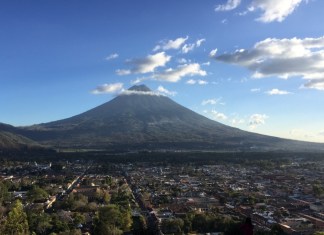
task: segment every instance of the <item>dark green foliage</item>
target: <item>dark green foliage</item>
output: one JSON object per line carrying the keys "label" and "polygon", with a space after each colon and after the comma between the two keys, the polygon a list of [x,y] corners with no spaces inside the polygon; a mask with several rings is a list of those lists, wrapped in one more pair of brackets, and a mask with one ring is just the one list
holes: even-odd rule
{"label": "dark green foliage", "polygon": [[56,214],[55,213],[52,217],[52,226],[53,224],[52,232],[58,233],[63,232],[65,232],[70,230],[69,225],[67,221],[63,220]]}
{"label": "dark green foliage", "polygon": [[11,210],[8,215],[3,227],[2,234],[11,235],[28,235],[29,233],[29,229],[28,225],[27,216],[23,209],[23,206],[21,202],[22,201],[16,200]]}
{"label": "dark green foliage", "polygon": [[73,223],[75,227],[76,225],[76,227],[81,224],[84,224],[85,222],[85,216],[83,214],[76,212],[78,213],[74,213],[73,218]]}
{"label": "dark green foliage", "polygon": [[10,196],[8,192],[8,188],[7,185],[3,184],[5,183],[0,182],[0,206],[2,205],[3,201],[7,200]]}
{"label": "dark green foliage", "polygon": [[95,222],[95,231],[94,229],[95,234],[102,235],[109,234],[113,234],[112,231],[116,232],[116,234],[121,234],[123,230],[124,231],[127,231],[130,227],[130,222],[127,217],[122,213],[117,205],[109,205],[99,209],[98,216]]}
{"label": "dark green foliage", "polygon": [[174,218],[176,219],[166,219],[162,221],[161,228],[162,231],[167,234],[178,233],[182,232],[183,230],[184,225],[184,221],[183,220],[179,218]]}
{"label": "dark green foliage", "polygon": [[52,225],[52,219],[50,215],[45,213],[37,213],[32,212],[28,213],[28,219],[29,229],[31,233],[35,233],[41,235],[49,234],[53,226]]}
{"label": "dark green foliage", "polygon": [[37,186],[33,186],[33,188],[27,192],[27,197],[28,201],[33,202],[42,200],[46,200],[48,197],[49,196],[47,192],[43,189]]}

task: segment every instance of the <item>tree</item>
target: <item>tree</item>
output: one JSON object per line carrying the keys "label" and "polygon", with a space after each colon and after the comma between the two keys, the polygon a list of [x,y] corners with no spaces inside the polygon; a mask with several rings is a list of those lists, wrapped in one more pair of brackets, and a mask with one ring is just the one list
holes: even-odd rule
{"label": "tree", "polygon": [[110,201],[111,197],[109,193],[108,192],[104,192],[103,198],[103,202],[106,204],[108,204]]}
{"label": "tree", "polygon": [[69,231],[69,227],[67,222],[63,220],[61,220],[57,214],[53,214],[52,217],[52,226],[53,224],[52,230],[53,232],[58,233]]}
{"label": "tree", "polygon": [[0,218],[2,218],[5,214],[7,212],[7,208],[3,206],[0,205]]}
{"label": "tree", "polygon": [[36,234],[48,234],[49,231],[52,227],[51,221],[51,217],[48,214],[44,213],[35,213],[31,212],[29,213],[28,214],[28,220],[29,228],[30,232],[36,232]]}
{"label": "tree", "polygon": [[203,232],[207,232],[209,227],[208,220],[207,216],[204,214],[196,214],[192,220],[192,228],[194,231]]}
{"label": "tree", "polygon": [[84,224],[86,220],[85,221],[85,216],[82,214],[77,212],[77,214],[76,212],[73,216],[73,222],[74,226],[77,226],[81,224]]}
{"label": "tree", "polygon": [[145,234],[146,228],[147,230],[147,225],[145,219],[142,215],[138,216],[133,216],[132,230],[133,234]]}
{"label": "tree", "polygon": [[85,196],[85,195],[74,193],[70,193],[67,200],[65,201],[64,206],[65,208],[73,211],[81,211],[86,209],[88,202],[88,197]]}
{"label": "tree", "polygon": [[124,232],[116,227],[105,224],[100,224],[100,226],[95,228],[95,233],[93,234],[104,235],[122,235],[123,233]]}
{"label": "tree", "polygon": [[112,234],[107,232],[112,230],[116,232],[116,234],[119,234],[119,231],[127,230],[129,229],[131,224],[129,223],[132,222],[128,220],[128,216],[126,216],[122,213],[117,205],[109,205],[99,209],[98,216],[95,222],[95,234]]}
{"label": "tree", "polygon": [[32,202],[40,200],[43,200],[47,198],[48,197],[48,193],[43,189],[37,186],[34,186],[32,189],[27,192],[27,195],[28,201]]}
{"label": "tree", "polygon": [[182,229],[184,225],[184,221],[182,219],[178,218],[174,219],[167,219],[162,221],[161,228],[163,232],[168,233],[178,233],[182,232]]}
{"label": "tree", "polygon": [[1,182],[0,183],[0,206],[1,206],[3,201],[7,199],[9,196],[8,189],[6,185]]}
{"label": "tree", "polygon": [[13,206],[11,211],[9,213],[6,221],[4,227],[4,234],[13,235],[28,235],[29,233],[29,228],[27,218],[27,216],[23,209],[23,206],[21,202],[22,201],[16,200]]}

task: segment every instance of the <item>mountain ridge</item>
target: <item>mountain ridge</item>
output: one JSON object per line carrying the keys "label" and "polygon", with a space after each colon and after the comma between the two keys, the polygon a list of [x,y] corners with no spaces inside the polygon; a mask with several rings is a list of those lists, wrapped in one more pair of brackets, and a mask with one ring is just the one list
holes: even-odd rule
{"label": "mountain ridge", "polygon": [[234,128],[209,119],[175,102],[168,97],[153,92],[144,85],[136,85],[107,102],[80,114],[64,119],[35,125],[27,127],[15,128],[13,132],[27,137],[44,145],[53,146],[57,148],[73,148],[141,150],[146,149],[150,150],[159,149],[182,150],[242,150],[246,151],[257,150],[267,151],[278,150],[324,150],[324,144],[290,140],[253,133]]}
{"label": "mountain ridge", "polygon": [[4,131],[0,131],[0,150],[6,149],[9,150],[9,149],[12,150],[31,149],[42,148],[41,146],[34,141],[31,140],[23,136],[15,134],[11,132]]}

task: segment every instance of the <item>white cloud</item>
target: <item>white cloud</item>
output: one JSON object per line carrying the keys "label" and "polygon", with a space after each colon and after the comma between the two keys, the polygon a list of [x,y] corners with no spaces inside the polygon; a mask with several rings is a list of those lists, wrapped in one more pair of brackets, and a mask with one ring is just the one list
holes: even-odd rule
{"label": "white cloud", "polygon": [[202,38],[204,39],[198,39],[196,42],[196,47],[200,47],[202,43],[206,41],[206,39]]}
{"label": "white cloud", "polygon": [[240,119],[234,118],[231,120],[231,124],[235,126],[242,124],[246,123],[245,122],[245,120],[244,119]]}
{"label": "white cloud", "polygon": [[112,53],[114,54],[111,54],[104,59],[106,60],[112,60],[117,58],[120,56],[116,53]]}
{"label": "white cloud", "polygon": [[155,96],[159,96],[162,94],[152,91],[143,91],[129,90],[125,90],[123,89],[119,94],[119,96],[126,95],[144,95]]}
{"label": "white cloud", "polygon": [[186,81],[186,83],[192,85],[196,84],[197,81],[193,79],[190,79]]}
{"label": "white cloud", "polygon": [[217,99],[206,99],[208,100],[203,100],[201,104],[204,106],[207,105],[216,105],[217,104],[219,100]]}
{"label": "white cloud", "polygon": [[150,76],[146,76],[148,77],[139,77],[134,80],[130,80],[132,81],[130,82],[132,85],[136,85],[136,84],[144,82],[144,81],[152,79],[152,77]]}
{"label": "white cloud", "polygon": [[244,16],[248,14],[249,12],[255,10],[252,8],[249,9],[251,10],[247,10],[242,12],[236,13],[240,16]]}
{"label": "white cloud", "polygon": [[[305,84],[301,87],[304,88],[310,88],[320,90],[324,90],[324,79],[323,77],[323,79],[316,79],[310,80]],[[324,76],[324,75],[320,75],[322,76],[324,77]]]}
{"label": "white cloud", "polygon": [[191,63],[193,64],[188,64],[180,65],[175,69],[170,68],[162,72],[154,74],[152,77],[153,79],[158,80],[172,82],[177,82],[183,78],[181,77],[192,76],[206,76],[207,74],[207,72],[201,69],[199,64],[197,63]]}
{"label": "white cloud", "polygon": [[166,63],[170,61],[171,57],[171,56],[166,55],[165,52],[161,52],[151,55],[146,56],[148,57],[142,58],[133,59],[129,61],[128,62],[128,63],[133,65],[133,68],[129,70],[118,70],[115,72],[119,75],[137,74],[141,74],[153,72],[158,67],[162,67],[166,65]]}
{"label": "white cloud", "polygon": [[210,62],[209,61],[207,62],[201,64],[205,66],[210,66]]}
{"label": "white cloud", "polygon": [[94,90],[91,92],[94,94],[101,94],[112,93],[116,93],[122,90],[123,88],[123,83],[116,83],[112,84],[104,84],[99,86]]}
{"label": "white cloud", "polygon": [[164,86],[160,86],[155,90],[157,91],[145,91],[129,90],[121,89],[118,95],[141,95],[158,96],[174,96],[178,93],[174,91],[170,91],[163,87]]}
{"label": "white cloud", "polygon": [[212,57],[216,56],[218,49],[216,48],[215,50],[214,48],[211,52],[210,50],[209,56]]}
{"label": "white cloud", "polygon": [[256,92],[260,92],[262,90],[259,88],[253,88],[249,91],[256,93]]}
{"label": "white cloud", "polygon": [[226,19],[224,19],[220,22],[223,24],[227,24],[228,22],[228,20]]}
{"label": "white cloud", "polygon": [[265,93],[269,95],[285,95],[290,94],[292,93],[284,90],[280,90],[275,88],[266,92]]}
{"label": "white cloud", "polygon": [[188,40],[188,36],[184,38],[180,37],[174,40],[170,40],[166,42],[161,42],[161,44],[154,47],[153,51],[162,50],[178,49]]}
{"label": "white cloud", "polygon": [[177,63],[184,64],[188,62],[187,59],[183,58],[181,58],[177,60],[179,62]]}
{"label": "white cloud", "polygon": [[205,80],[198,79],[200,80],[197,81],[199,85],[206,85],[209,83]]}
{"label": "white cloud", "polygon": [[269,117],[267,115],[263,114],[254,114],[250,116],[249,121],[249,127],[252,129],[254,129],[261,125],[265,124],[265,120]]}
{"label": "white cloud", "polygon": [[119,69],[117,69],[116,72],[117,75],[122,76],[131,74],[131,70]]}
{"label": "white cloud", "polygon": [[189,44],[184,44],[182,48],[182,53],[186,54],[191,51],[195,49],[196,48],[200,47],[202,43],[206,41],[206,39],[198,39],[195,43]]}
{"label": "white cloud", "polygon": [[306,88],[311,88],[320,90],[324,90],[324,37],[320,37],[318,38],[310,38],[298,39],[300,38],[283,39],[269,38],[256,43],[252,49],[239,49],[230,54],[224,54],[214,57],[218,61],[243,66],[254,72],[253,77],[256,78],[275,76],[286,79],[298,76],[309,81],[303,86]]}
{"label": "white cloud", "polygon": [[211,112],[213,119],[223,120],[227,120],[228,117],[223,113],[217,112],[216,110],[212,110]]}
{"label": "white cloud", "polygon": [[208,81],[199,79],[198,80],[192,79],[190,79],[186,81],[186,84],[193,85],[197,84],[200,85],[207,85],[208,83]]}
{"label": "white cloud", "polygon": [[164,86],[159,86],[157,89],[158,92],[169,96],[174,96],[178,93],[174,91],[170,91],[163,87]]}
{"label": "white cloud", "polygon": [[216,6],[215,11],[228,11],[233,10],[239,6],[241,2],[241,0],[227,0],[227,2],[225,4]]}
{"label": "white cloud", "polygon": [[185,44],[182,48],[182,53],[186,54],[191,51],[195,48],[195,44]]}
{"label": "white cloud", "polygon": [[303,0],[253,0],[249,8],[249,11],[253,11],[260,10],[264,13],[256,20],[267,23],[275,21],[280,22],[281,22],[296,9]]}

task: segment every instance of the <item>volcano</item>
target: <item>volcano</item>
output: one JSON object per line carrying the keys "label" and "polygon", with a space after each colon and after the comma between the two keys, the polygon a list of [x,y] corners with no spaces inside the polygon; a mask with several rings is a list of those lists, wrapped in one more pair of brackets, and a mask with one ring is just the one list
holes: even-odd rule
{"label": "volcano", "polygon": [[15,129],[16,133],[27,137],[42,144],[60,148],[127,150],[250,150],[254,149],[265,150],[312,150],[324,149],[322,144],[311,143],[289,140],[252,133],[228,126],[209,119],[182,106],[167,97],[153,92],[144,85],[136,85],[125,91],[110,101],[81,114],[62,120]]}

